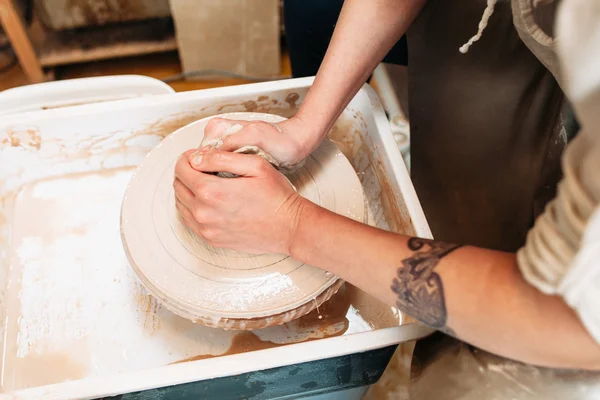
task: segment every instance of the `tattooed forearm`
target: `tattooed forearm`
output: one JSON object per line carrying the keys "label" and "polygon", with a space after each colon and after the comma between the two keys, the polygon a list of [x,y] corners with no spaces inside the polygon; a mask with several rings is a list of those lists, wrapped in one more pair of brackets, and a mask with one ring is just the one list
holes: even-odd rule
{"label": "tattooed forearm", "polygon": [[402,260],[402,266],[397,271],[397,277],[393,279],[392,290],[397,296],[397,305],[399,309],[428,325],[449,334],[454,335],[451,329],[446,326],[447,320],[447,312],[445,302],[443,284],[439,275],[434,270],[442,258],[462,246],[449,244],[418,238],[411,238],[408,242],[409,249],[414,252],[410,257]]}

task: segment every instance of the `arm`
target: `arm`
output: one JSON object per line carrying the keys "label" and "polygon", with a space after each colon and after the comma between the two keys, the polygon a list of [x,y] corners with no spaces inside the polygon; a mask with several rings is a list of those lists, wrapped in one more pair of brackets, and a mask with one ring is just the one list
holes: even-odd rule
{"label": "arm", "polygon": [[545,295],[526,282],[519,271],[514,254],[416,239],[376,229],[339,216],[308,202],[304,202],[290,249],[291,255],[300,261],[326,269],[426,324],[451,334],[474,345],[499,355],[525,362],[550,367],[600,369],[600,347],[586,331],[576,314],[560,297]]}
{"label": "arm", "polygon": [[261,122],[242,123],[216,118],[211,121],[206,128],[203,143],[225,135],[229,127],[235,123],[245,125],[244,129],[224,139],[221,149],[225,151],[233,151],[241,147],[249,145],[258,146],[276,159],[283,165],[294,165],[309,155],[325,137],[339,116],[373,71],[393,46],[402,36],[423,7],[425,0],[345,0],[331,42],[312,86],[295,116],[281,123],[272,125]]}
{"label": "arm", "polygon": [[336,120],[373,71],[393,46],[405,33],[424,5],[425,0],[345,0],[332,39],[314,82],[296,116],[305,128],[302,133],[303,143],[308,146],[303,152],[310,154],[330,130]]}
{"label": "arm", "polygon": [[[587,332],[574,312],[560,297],[545,295],[526,282],[518,269],[515,254],[416,239],[368,226],[333,213],[299,196],[284,177],[259,157],[207,149],[188,153],[177,162],[175,188],[178,209],[189,227],[212,245],[252,253],[285,253],[305,263],[327,270],[426,324],[449,333],[491,352],[525,362],[552,367],[600,369],[600,347]],[[233,179],[224,179],[199,171],[210,172],[228,171],[241,177]]]}

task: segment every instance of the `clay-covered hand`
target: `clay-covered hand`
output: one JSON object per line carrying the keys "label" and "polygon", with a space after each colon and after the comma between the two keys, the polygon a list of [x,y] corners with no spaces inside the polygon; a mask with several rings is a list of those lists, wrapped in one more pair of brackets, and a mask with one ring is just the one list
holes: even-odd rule
{"label": "clay-covered hand", "polygon": [[[253,254],[275,253],[288,254],[298,223],[305,199],[298,195],[289,181],[266,161],[258,156],[219,151],[215,149],[206,149],[202,151],[188,151],[181,156],[176,164],[174,186],[177,208],[187,226],[214,247],[227,248]],[[222,178],[211,174],[223,171],[230,172],[240,176],[236,178]]]}
{"label": "clay-covered hand", "polygon": [[[245,146],[256,146],[272,156],[284,168],[292,167],[304,160],[314,148],[314,144],[307,142],[305,125],[300,119],[293,117],[279,123],[270,123],[262,121],[242,121],[219,118],[211,119],[205,129],[205,134],[201,147],[211,143],[219,142],[219,149],[225,151],[234,151]],[[242,129],[235,131],[235,124]],[[233,126],[235,134],[231,134]]]}

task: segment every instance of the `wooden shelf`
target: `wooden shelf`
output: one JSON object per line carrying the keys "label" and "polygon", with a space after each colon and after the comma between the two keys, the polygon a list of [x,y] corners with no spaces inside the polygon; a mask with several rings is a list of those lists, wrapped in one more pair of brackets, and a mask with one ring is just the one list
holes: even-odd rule
{"label": "wooden shelf", "polygon": [[12,0],[0,0],[0,25],[4,30],[22,67],[31,83],[37,83],[52,78],[44,73],[43,67],[49,67],[131,56],[171,51],[178,48],[171,17],[95,27],[61,31],[53,31],[45,28],[34,15],[32,23],[28,26],[14,4]]}
{"label": "wooden shelf", "polygon": [[29,36],[38,56],[40,63],[43,67],[49,67],[107,59],[170,51],[178,49],[172,21],[170,18],[166,18],[98,27],[55,32],[44,28],[40,22],[34,19],[29,31]]}

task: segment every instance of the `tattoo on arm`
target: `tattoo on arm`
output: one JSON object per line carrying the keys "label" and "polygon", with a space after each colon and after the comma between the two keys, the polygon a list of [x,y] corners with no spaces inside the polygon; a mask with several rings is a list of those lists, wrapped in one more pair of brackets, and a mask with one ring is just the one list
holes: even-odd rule
{"label": "tattoo on arm", "polygon": [[450,335],[454,335],[453,331],[447,326],[447,313],[442,280],[435,270],[441,259],[462,246],[453,245],[420,238],[410,238],[407,244],[410,250],[414,252],[410,257],[402,260],[402,266],[397,271],[397,276],[393,281],[391,289],[397,296],[397,307],[401,310],[430,326]]}

